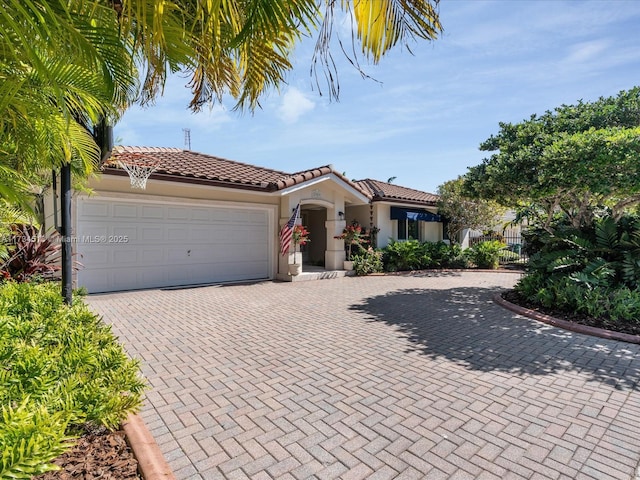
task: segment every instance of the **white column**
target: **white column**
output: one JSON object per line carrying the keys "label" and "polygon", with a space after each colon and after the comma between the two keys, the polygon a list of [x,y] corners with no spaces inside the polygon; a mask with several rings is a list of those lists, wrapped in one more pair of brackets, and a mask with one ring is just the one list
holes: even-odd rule
{"label": "white column", "polygon": [[346,225],[346,220],[337,218],[332,219],[332,215],[338,216],[336,210],[327,209],[327,220],[325,224],[327,235],[326,239],[327,247],[325,254],[325,269],[330,270],[342,270],[345,256],[344,240],[336,239],[335,236],[339,236],[342,232]]}

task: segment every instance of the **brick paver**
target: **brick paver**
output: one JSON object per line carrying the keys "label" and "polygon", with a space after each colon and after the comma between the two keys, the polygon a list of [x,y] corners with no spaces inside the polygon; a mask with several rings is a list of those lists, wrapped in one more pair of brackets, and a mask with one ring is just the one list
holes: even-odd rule
{"label": "brick paver", "polygon": [[515,283],[517,274],[469,272],[337,279],[312,282],[276,283],[117,293],[89,297],[88,302],[114,329],[132,355],[142,360],[143,370],[151,385],[142,415],[179,479],[420,479],[635,479],[640,455],[640,346],[563,331],[510,313],[491,302],[492,294]]}

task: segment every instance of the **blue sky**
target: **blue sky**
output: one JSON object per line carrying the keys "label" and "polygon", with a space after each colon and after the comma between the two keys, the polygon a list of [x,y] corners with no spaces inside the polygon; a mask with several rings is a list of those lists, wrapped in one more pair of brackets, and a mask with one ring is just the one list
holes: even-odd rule
{"label": "blue sky", "polygon": [[563,1],[559,0],[441,0],[439,15],[445,31],[438,40],[410,45],[413,55],[405,49],[393,51],[376,66],[363,64],[363,69],[377,81],[365,79],[334,49],[334,56],[339,60],[340,102],[329,102],[326,96],[320,96],[309,73],[313,43],[304,43],[296,50],[295,67],[280,90],[269,93],[254,114],[232,112],[232,101],[194,115],[187,108],[190,97],[185,78],[175,77],[168,82],[164,97],[151,107],[130,109],[116,126],[114,135],[122,145],[185,147],[183,128],[190,129],[192,150],[288,172],[293,172],[329,164],[352,179],[397,177],[393,183],[434,193],[437,186],[466,172],[467,167],[480,163],[487,153],[477,150],[480,143],[499,130],[499,122],[517,122],[560,105],[589,101],[640,85],[640,0]]}

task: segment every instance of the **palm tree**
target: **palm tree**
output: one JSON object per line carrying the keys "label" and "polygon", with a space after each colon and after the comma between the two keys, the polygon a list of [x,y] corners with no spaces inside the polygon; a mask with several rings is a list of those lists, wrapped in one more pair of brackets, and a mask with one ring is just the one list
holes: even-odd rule
{"label": "palm tree", "polygon": [[193,96],[190,107],[196,110],[209,103],[220,102],[226,92],[236,99],[238,109],[256,109],[263,92],[284,82],[286,73],[293,67],[290,60],[295,44],[303,37],[318,32],[313,67],[324,66],[331,96],[338,95],[337,76],[329,47],[334,37],[333,26],[340,13],[353,22],[354,37],[359,40],[362,54],[376,64],[392,46],[414,39],[435,39],[441,29],[437,9],[438,0],[268,0],[214,2],[177,0],[6,0],[0,16],[0,164],[21,173],[73,161],[79,172],[89,173],[100,156],[89,133],[90,128],[104,115],[114,120],[134,101],[151,102],[161,93],[168,74],[180,70],[188,74]]}

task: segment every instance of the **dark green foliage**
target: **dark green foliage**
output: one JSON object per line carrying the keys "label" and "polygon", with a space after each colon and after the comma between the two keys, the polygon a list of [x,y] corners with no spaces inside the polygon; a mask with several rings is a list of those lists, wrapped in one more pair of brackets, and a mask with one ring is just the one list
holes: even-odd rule
{"label": "dark green foliage", "polygon": [[500,131],[481,144],[480,149],[492,153],[482,164],[470,168],[464,178],[463,192],[468,196],[494,200],[511,207],[526,207],[528,218],[545,223],[547,228],[553,223],[553,217],[561,211],[574,227],[588,226],[594,219],[594,210],[602,206],[609,206],[617,220],[627,208],[640,203],[640,161],[640,88],[636,87],[615,96],[587,103],[581,101],[573,105],[563,105],[540,116],[534,115],[518,124],[500,123]]}
{"label": "dark green foliage", "polygon": [[506,250],[507,246],[506,244],[498,240],[489,240],[487,241],[482,241],[472,246],[468,251],[468,255],[472,263],[474,263],[478,268],[487,269],[497,269],[499,265],[500,256],[502,252]]}
{"label": "dark green foliage", "polygon": [[450,245],[443,242],[420,242],[416,240],[409,240],[400,242],[392,241],[383,249],[383,256],[384,270],[389,272],[414,270],[434,268],[463,268],[469,265],[464,257],[460,246],[456,244]]}
{"label": "dark green foliage", "polygon": [[376,251],[371,248],[358,255],[353,256],[353,267],[356,275],[367,275],[373,273],[378,273],[383,272],[382,251]]}
{"label": "dark green foliage", "polygon": [[537,250],[530,258],[527,275],[516,285],[516,290],[525,298],[541,305],[580,313],[597,318],[605,318],[615,321],[640,322],[640,217],[628,214],[617,221],[609,215],[597,217],[591,225],[578,229],[571,226],[565,221],[557,222],[551,233],[542,229],[532,229],[526,235],[528,248]]}
{"label": "dark green foliage", "polygon": [[390,272],[397,271],[415,270],[420,269],[423,264],[430,259],[422,258],[423,254],[420,241],[414,240],[401,241],[403,242],[391,241],[383,250],[383,260],[385,270]]}
{"label": "dark green foliage", "polygon": [[50,461],[67,448],[75,425],[89,423],[114,428],[131,412],[139,408],[144,385],[139,373],[138,363],[129,359],[107,326],[81,302],[77,301],[70,307],[63,305],[57,284],[21,284],[10,282],[0,286],[0,397],[0,405],[4,406],[0,420],[0,451],[2,455],[0,466],[0,478],[29,478],[34,474],[51,468]]}

